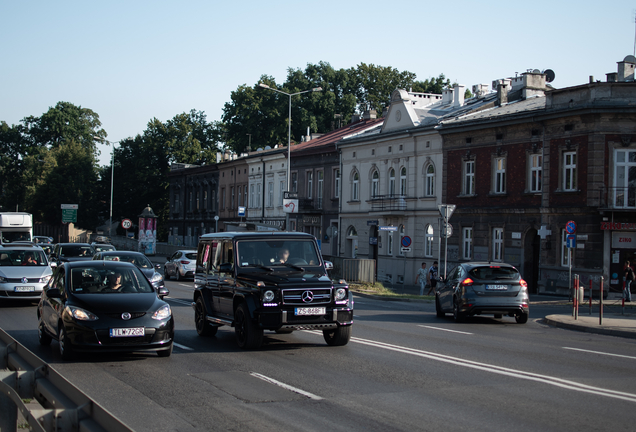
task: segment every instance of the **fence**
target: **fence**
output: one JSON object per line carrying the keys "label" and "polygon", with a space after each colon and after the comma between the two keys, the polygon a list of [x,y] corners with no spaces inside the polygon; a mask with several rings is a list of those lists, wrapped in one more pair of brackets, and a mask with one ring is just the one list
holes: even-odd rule
{"label": "fence", "polygon": [[376,267],[376,261],[372,259],[349,259],[338,257],[325,256],[325,259],[331,261],[334,265],[334,269],[329,273],[333,279],[342,278],[349,282],[375,283]]}

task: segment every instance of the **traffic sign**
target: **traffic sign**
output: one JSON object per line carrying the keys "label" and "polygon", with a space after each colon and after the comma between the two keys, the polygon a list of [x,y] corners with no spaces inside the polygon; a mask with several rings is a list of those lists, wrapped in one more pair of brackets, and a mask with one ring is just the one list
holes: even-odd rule
{"label": "traffic sign", "polygon": [[126,229],[127,230],[131,228],[132,226],[132,221],[129,219],[123,219],[121,223],[122,228]]}
{"label": "traffic sign", "polygon": [[456,205],[452,204],[442,204],[437,206],[441,215],[446,221],[451,217],[456,208]]}
{"label": "traffic sign", "polygon": [[576,236],[572,234],[568,234],[566,238],[566,247],[569,248],[576,248]]}
{"label": "traffic sign", "polygon": [[411,238],[408,236],[403,236],[401,240],[401,244],[403,247],[404,248],[409,248],[409,247],[411,244]]}
{"label": "traffic sign", "polygon": [[577,228],[577,226],[575,222],[571,220],[567,222],[566,227],[566,232],[569,234],[573,234],[576,232]]}
{"label": "traffic sign", "polygon": [[238,216],[240,217],[244,217],[246,212],[246,207],[244,206],[239,206],[238,209]]}
{"label": "traffic sign", "polygon": [[407,252],[411,252],[411,248],[409,247],[402,247],[401,250],[402,253]]}
{"label": "traffic sign", "polygon": [[442,230],[441,234],[443,238],[447,238],[451,237],[453,232],[453,228],[451,224],[449,223],[447,223],[442,225]]}
{"label": "traffic sign", "polygon": [[65,223],[71,222],[72,223],[76,223],[77,221],[77,209],[68,209],[64,208],[66,209],[62,209],[62,222]]}
{"label": "traffic sign", "polygon": [[398,230],[398,227],[396,226],[380,226],[379,229],[381,231],[392,231],[394,232]]}

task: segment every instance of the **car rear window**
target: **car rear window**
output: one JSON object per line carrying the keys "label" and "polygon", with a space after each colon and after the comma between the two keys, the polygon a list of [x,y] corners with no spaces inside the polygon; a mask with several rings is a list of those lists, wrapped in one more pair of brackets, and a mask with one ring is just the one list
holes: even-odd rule
{"label": "car rear window", "polygon": [[506,279],[511,280],[519,278],[519,273],[517,269],[513,267],[487,266],[482,267],[477,267],[469,271],[470,277],[476,280],[499,280]]}
{"label": "car rear window", "polygon": [[187,259],[192,260],[196,260],[197,258],[197,254],[196,252],[194,253],[186,253],[185,256]]}

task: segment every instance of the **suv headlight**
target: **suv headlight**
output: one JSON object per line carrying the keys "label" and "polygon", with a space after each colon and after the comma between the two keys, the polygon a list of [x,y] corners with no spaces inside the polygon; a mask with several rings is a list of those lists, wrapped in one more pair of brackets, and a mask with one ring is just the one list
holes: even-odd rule
{"label": "suv headlight", "polygon": [[152,316],[153,319],[159,320],[163,320],[169,318],[171,315],[171,309],[169,305],[165,305],[155,312]]}
{"label": "suv headlight", "polygon": [[41,278],[40,279],[40,283],[44,283],[45,284],[49,282],[52,276],[53,275],[48,275]]}
{"label": "suv headlight", "polygon": [[268,290],[263,293],[263,300],[266,302],[272,302],[274,299],[275,295],[273,291],[272,290]]}
{"label": "suv headlight", "polygon": [[335,292],[335,301],[340,301],[346,298],[347,292],[345,288],[337,288]]}

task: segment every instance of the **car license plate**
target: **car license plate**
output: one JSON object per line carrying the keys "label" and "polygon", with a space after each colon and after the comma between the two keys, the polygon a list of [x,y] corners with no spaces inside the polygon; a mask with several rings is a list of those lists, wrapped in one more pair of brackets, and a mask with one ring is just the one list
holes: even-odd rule
{"label": "car license plate", "polygon": [[303,315],[323,315],[327,312],[325,307],[306,307],[304,308],[295,308],[295,314],[296,316]]}
{"label": "car license plate", "polygon": [[507,291],[508,287],[508,285],[486,285],[486,290],[497,291]]}
{"label": "car license plate", "polygon": [[110,329],[110,337],[136,337],[145,335],[145,330],[143,326],[138,328],[116,328]]}
{"label": "car license plate", "polygon": [[35,291],[35,287],[33,286],[17,286],[14,288],[15,292],[33,292]]}

